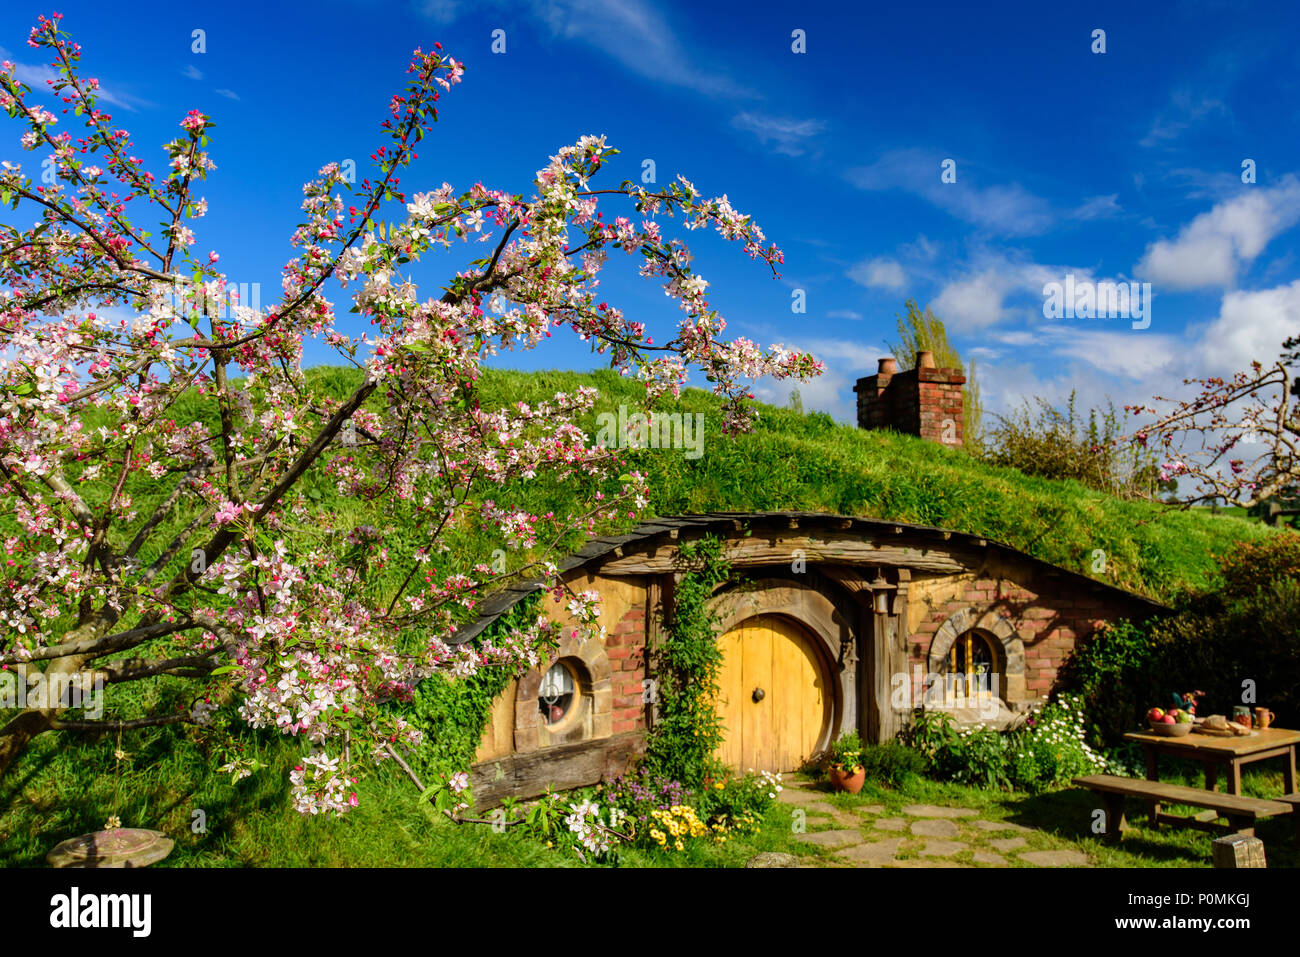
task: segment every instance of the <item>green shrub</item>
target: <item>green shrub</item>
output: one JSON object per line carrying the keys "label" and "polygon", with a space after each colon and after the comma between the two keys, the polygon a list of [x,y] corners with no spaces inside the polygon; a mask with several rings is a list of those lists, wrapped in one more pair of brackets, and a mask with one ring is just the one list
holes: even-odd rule
{"label": "green shrub", "polygon": [[1139,625],[1121,621],[1078,647],[1060,670],[1057,689],[1081,693],[1090,721],[1088,731],[1094,745],[1110,748],[1118,745],[1124,733],[1142,726],[1147,708],[1171,706],[1173,695],[1195,689],[1206,692],[1197,712],[1230,714],[1233,706],[1242,703],[1244,681],[1253,681],[1258,701],[1276,712],[1280,726],[1289,726],[1300,718],[1300,536],[1287,533],[1256,543],[1242,543],[1218,558],[1221,586],[1192,598],[1176,616]]}
{"label": "green shrub", "polygon": [[[424,733],[425,743],[413,753],[412,760],[429,780],[467,769],[472,763],[488,721],[494,701],[515,676],[509,669],[498,666],[486,666],[467,678],[450,678],[441,674],[433,674],[418,685],[410,702],[396,706],[404,719]],[[489,625],[479,640],[507,634],[511,629],[524,628],[535,619],[541,606],[542,592],[534,592]]]}
{"label": "green shrub", "polygon": [[720,776],[721,766],[715,755],[722,742],[723,726],[715,706],[718,677],[724,657],[717,640],[718,618],[708,607],[716,588],[730,577],[730,568],[723,557],[721,540],[711,537],[681,544],[678,557],[683,573],[675,588],[674,616],[653,655],[653,671],[660,676],[658,718],[648,738],[644,766],[652,776],[679,781],[689,787],[699,788],[706,778]]}
{"label": "green shrub", "polygon": [[1101,630],[1076,648],[1058,672],[1057,687],[1080,694],[1088,720],[1086,731],[1092,744],[1111,749],[1121,743],[1123,734],[1141,726],[1146,710],[1157,703],[1163,705],[1173,689],[1161,694],[1156,689],[1161,683],[1168,683],[1168,672],[1162,668],[1159,650],[1148,629],[1128,621],[1121,621]]}
{"label": "green shrub", "polygon": [[1004,788],[1010,786],[1007,757],[1007,742],[999,732],[986,727],[958,727],[950,714],[940,711],[925,711],[917,714],[913,723],[903,734],[905,743],[927,758],[929,774],[938,779],[987,788]]}
{"label": "green shrub", "polygon": [[1127,773],[1128,769],[1098,752],[1087,741],[1087,718],[1082,696],[1065,695],[1028,718],[1025,725],[1008,733],[1008,777],[1012,786],[1018,789],[1036,791],[1067,784],[1076,776],[1097,773]]}
{"label": "green shrub", "polygon": [[1161,488],[1155,454],[1122,442],[1123,424],[1112,402],[1107,400],[1107,408],[1088,410],[1086,426],[1076,407],[1076,395],[1072,392],[1064,410],[1059,410],[1042,398],[1037,399],[1037,413],[1028,402],[1006,416],[996,416],[997,424],[988,433],[984,458],[993,464],[1012,467],[1026,474],[1061,480],[1073,479],[1091,488],[1125,498],[1150,497]]}
{"label": "green shrub", "polygon": [[904,786],[909,778],[925,774],[927,767],[926,758],[918,751],[897,742],[888,742],[878,745],[868,745],[861,750],[861,762],[866,771],[866,779],[895,789]]}
{"label": "green shrub", "polygon": [[1279,580],[1300,580],[1300,534],[1281,534],[1255,542],[1241,542],[1216,559],[1224,585],[1217,593],[1225,603],[1253,596],[1261,589],[1266,589]]}
{"label": "green shrub", "polygon": [[1002,732],[983,725],[958,727],[950,714],[938,711],[920,713],[903,735],[905,743],[928,763],[928,772],[933,778],[979,787],[1038,791],[1067,783],[1076,775],[1110,771],[1126,774],[1126,769],[1095,751],[1086,741],[1086,718],[1080,696],[1065,696],[1028,718],[1024,725]]}

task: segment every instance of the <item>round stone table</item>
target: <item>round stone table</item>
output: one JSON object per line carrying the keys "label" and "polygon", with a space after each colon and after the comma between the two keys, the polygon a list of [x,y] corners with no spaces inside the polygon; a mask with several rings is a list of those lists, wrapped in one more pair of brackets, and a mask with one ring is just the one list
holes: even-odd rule
{"label": "round stone table", "polygon": [[117,868],[130,868],[143,867],[161,860],[170,854],[174,845],[173,840],[161,832],[147,829],[121,828],[94,832],[63,841],[47,854],[47,861],[52,867]]}

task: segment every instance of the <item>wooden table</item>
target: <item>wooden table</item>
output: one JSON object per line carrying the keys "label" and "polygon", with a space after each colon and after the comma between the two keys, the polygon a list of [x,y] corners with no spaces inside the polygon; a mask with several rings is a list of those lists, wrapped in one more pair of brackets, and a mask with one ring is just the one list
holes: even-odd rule
{"label": "wooden table", "polygon": [[1227,771],[1227,789],[1229,794],[1241,794],[1241,765],[1273,758],[1283,758],[1284,792],[1292,795],[1296,790],[1296,757],[1300,739],[1300,731],[1268,727],[1251,736],[1220,737],[1193,732],[1181,737],[1167,737],[1144,732],[1127,733],[1124,740],[1142,743],[1145,752],[1147,780],[1158,781],[1158,755],[1163,754],[1200,761],[1205,769],[1205,789],[1216,791],[1220,766]]}

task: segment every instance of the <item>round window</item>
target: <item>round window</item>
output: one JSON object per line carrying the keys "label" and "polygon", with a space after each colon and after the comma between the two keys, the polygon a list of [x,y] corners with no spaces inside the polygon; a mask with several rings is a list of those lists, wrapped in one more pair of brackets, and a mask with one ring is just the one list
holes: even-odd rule
{"label": "round window", "polygon": [[576,695],[576,685],[573,674],[567,665],[562,662],[557,662],[545,674],[539,687],[538,698],[538,705],[543,725],[553,725],[562,721],[569,713],[575,701]]}

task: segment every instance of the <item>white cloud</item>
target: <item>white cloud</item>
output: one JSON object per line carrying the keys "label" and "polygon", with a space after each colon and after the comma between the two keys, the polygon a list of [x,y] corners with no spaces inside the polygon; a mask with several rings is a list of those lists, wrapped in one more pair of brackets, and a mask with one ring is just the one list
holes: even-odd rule
{"label": "white cloud", "polygon": [[880,288],[896,290],[905,286],[906,278],[903,269],[896,261],[880,257],[858,263],[847,272],[848,277],[859,284],[871,288]]}
{"label": "white cloud", "polygon": [[[532,0],[525,9],[554,36],[583,43],[610,57],[632,72],[649,80],[690,89],[709,96],[732,98],[754,98],[756,94],[723,73],[709,67],[710,58],[689,52],[680,42],[657,6],[645,0]],[[517,15],[520,5],[497,0],[468,4],[455,0],[420,0],[419,9],[428,19],[448,25],[469,9],[478,12],[486,8]]]}
{"label": "white cloud", "polygon": [[732,119],[732,127],[754,133],[765,147],[770,143],[774,152],[792,156],[802,155],[805,150],[805,141],[823,131],[827,125],[822,121],[814,119],[797,120],[746,111],[738,114]]}
{"label": "white cloud", "polygon": [[832,310],[827,313],[828,318],[838,318],[847,319],[855,321],[859,321],[863,319],[863,315],[857,311],[851,310]]}
{"label": "white cloud", "polygon": [[1174,289],[1185,289],[1233,285],[1241,268],[1254,260],[1273,237],[1295,225],[1300,219],[1300,181],[1288,175],[1278,186],[1266,189],[1251,187],[1239,196],[1216,205],[1210,210],[1197,216],[1181,229],[1176,239],[1158,241],[1149,245],[1135,272],[1140,278]]}
{"label": "white cloud", "polygon": [[1042,289],[1047,282],[1061,281],[1067,273],[1073,271],[1077,279],[1090,278],[1088,270],[1071,270],[1011,260],[1004,256],[982,257],[967,274],[948,283],[930,304],[933,312],[951,328],[959,331],[984,328],[1001,322],[1010,317],[1005,304],[1007,299],[1017,295],[1034,299],[1041,311]]}
{"label": "white cloud", "polygon": [[1122,211],[1117,201],[1118,193],[1109,195],[1092,197],[1068,213],[1071,218],[1086,221],[1113,217]]}
{"label": "white cloud", "polygon": [[1175,139],[1186,130],[1207,117],[1228,115],[1228,111],[1223,102],[1215,98],[1205,97],[1196,100],[1186,89],[1175,93],[1173,97],[1173,109],[1155,120],[1145,137],[1140,141],[1140,145],[1149,148]]}
{"label": "white cloud", "polygon": [[192,64],[186,66],[182,72],[183,75],[192,80],[199,80],[203,79],[204,74],[194,66]]}
{"label": "white cloud", "polygon": [[[1047,325],[1040,330],[1054,354],[1081,360],[1106,373],[1122,375],[1130,379],[1142,380],[1151,377],[1171,364],[1185,345],[1182,337],[1151,333],[1145,330],[1109,331],[1061,325]],[[1079,320],[1083,322],[1104,322],[1107,320]]]}
{"label": "white cloud", "polygon": [[222,88],[214,90],[217,94],[232,100],[239,101],[240,97],[232,90]]}
{"label": "white cloud", "polygon": [[1047,201],[1029,192],[1017,183],[981,187],[971,183],[961,164],[957,164],[957,182],[943,183],[940,178],[943,156],[917,148],[888,152],[870,166],[850,168],[845,175],[849,182],[861,189],[874,191],[903,189],[918,195],[957,218],[999,234],[1014,235],[1029,235],[1043,232],[1050,227],[1056,217]]}
{"label": "white cloud", "polygon": [[[34,64],[15,62],[14,76],[17,81],[31,88],[34,93],[53,95],[48,81],[58,81],[62,78],[58,71],[46,64]],[[101,85],[97,91],[98,100],[135,113],[139,108],[152,108],[155,104],[140,98],[121,93]],[[4,47],[0,47],[0,59],[14,60],[12,56]]]}
{"label": "white cloud", "polygon": [[1207,373],[1221,375],[1246,370],[1253,360],[1269,365],[1280,356],[1284,339],[1300,333],[1300,279],[1290,284],[1266,290],[1230,292],[1224,296],[1218,317],[1207,329],[1203,337],[1200,350],[1201,363]]}

